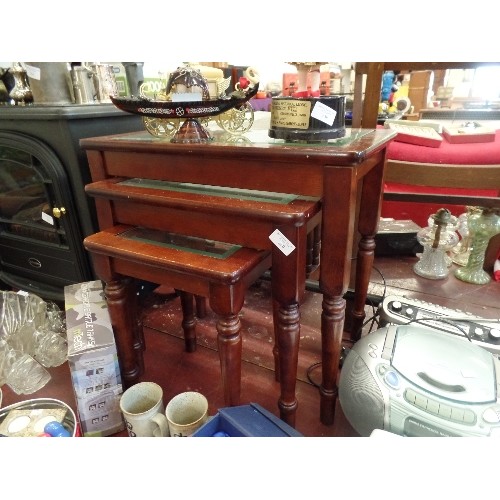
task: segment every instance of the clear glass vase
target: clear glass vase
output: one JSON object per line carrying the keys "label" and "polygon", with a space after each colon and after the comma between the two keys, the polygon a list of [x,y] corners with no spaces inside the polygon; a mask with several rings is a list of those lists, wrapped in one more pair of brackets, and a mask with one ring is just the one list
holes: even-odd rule
{"label": "clear glass vase", "polygon": [[3,371],[5,382],[16,394],[30,394],[35,392],[44,387],[51,378],[50,373],[30,355],[14,349],[6,350],[4,358]]}
{"label": "clear glass vase", "polygon": [[449,273],[450,258],[447,252],[457,244],[459,240],[458,236],[455,231],[456,225],[456,218],[452,219],[449,210],[445,209],[440,209],[430,219],[433,223],[427,227],[420,230],[417,234],[417,239],[423,247],[423,252],[420,259],[414,266],[414,272],[423,277],[430,279],[443,279],[447,277]]}
{"label": "clear glass vase", "polygon": [[67,359],[68,350],[67,339],[56,332],[46,329],[39,329],[34,332],[34,344],[33,355],[36,360],[46,367],[55,367],[60,365],[66,361]]}

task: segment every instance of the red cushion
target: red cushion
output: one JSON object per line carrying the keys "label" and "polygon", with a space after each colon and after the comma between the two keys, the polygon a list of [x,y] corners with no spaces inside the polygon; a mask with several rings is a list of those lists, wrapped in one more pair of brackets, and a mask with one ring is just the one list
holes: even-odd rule
{"label": "red cushion", "polygon": [[[482,165],[491,164],[500,164],[500,130],[496,130],[495,142],[460,144],[451,144],[445,138],[439,148],[421,146],[395,141],[390,142],[387,154],[389,159],[419,163],[450,164]],[[409,202],[383,201],[381,215],[399,220],[411,219],[424,228],[427,224],[428,216],[436,212],[439,208],[443,208],[444,204],[438,204]],[[409,184],[385,183],[385,192],[403,192],[453,194],[488,196],[498,196],[500,186],[496,186],[490,190],[446,188],[433,188],[422,186],[413,186]],[[459,206],[445,205],[455,215],[459,215],[465,211],[465,206]]]}
{"label": "red cushion", "polygon": [[496,130],[495,142],[456,144],[451,144],[445,138],[438,148],[414,145],[397,141],[393,141],[388,145],[388,159],[421,163],[460,164],[480,165],[483,164],[500,164],[500,130]]}

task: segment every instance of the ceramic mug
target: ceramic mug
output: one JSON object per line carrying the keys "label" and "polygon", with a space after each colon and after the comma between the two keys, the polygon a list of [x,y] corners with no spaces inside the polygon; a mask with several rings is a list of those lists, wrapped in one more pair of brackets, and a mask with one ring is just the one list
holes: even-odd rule
{"label": "ceramic mug", "polygon": [[165,437],[169,436],[168,423],[164,413],[163,392],[160,386],[153,382],[140,382],[127,389],[123,394],[120,400],[120,409],[124,417],[129,437]]}
{"label": "ceramic mug", "polygon": [[208,400],[199,392],[192,391],[181,393],[171,399],[166,408],[166,417],[168,421],[169,431],[171,437],[187,437],[191,435],[208,420]]}

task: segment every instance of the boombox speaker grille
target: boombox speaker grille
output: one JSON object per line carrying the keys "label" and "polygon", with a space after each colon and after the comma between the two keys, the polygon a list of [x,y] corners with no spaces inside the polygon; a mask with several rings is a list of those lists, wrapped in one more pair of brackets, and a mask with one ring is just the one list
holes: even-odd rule
{"label": "boombox speaker grille", "polygon": [[384,429],[384,398],[378,386],[369,369],[363,360],[355,350],[351,350],[347,356],[343,364],[339,381],[339,399],[344,415],[355,430],[362,436],[369,436],[374,429]]}

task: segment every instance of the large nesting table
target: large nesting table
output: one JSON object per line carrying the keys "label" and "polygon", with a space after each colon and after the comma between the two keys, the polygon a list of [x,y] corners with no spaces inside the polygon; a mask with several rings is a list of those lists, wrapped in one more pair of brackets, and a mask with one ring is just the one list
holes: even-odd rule
{"label": "large nesting table", "polygon": [[[320,419],[325,425],[333,424],[337,392],[337,381],[343,336],[346,305],[344,296],[350,284],[353,249],[357,243],[355,290],[352,316],[351,341],[357,341],[365,316],[364,308],[374,256],[375,242],[382,198],[387,146],[396,134],[391,130],[347,129],[345,137],[321,143],[289,143],[268,137],[266,121],[257,124],[243,136],[235,137],[219,131],[213,131],[214,140],[204,144],[176,144],[141,132],[83,139],[80,144],[87,154],[94,182],[116,178],[137,178],[290,194],[303,198],[319,198],[321,202],[321,242],[319,286],[323,296],[321,328],[322,340],[322,370]],[[307,250],[304,236],[319,221],[279,223],[273,225],[257,224],[231,224],[231,214],[228,208],[225,227],[206,225],[205,230],[213,228],[214,239],[224,236],[225,241],[272,250],[272,281],[273,299],[278,306],[275,318],[282,391],[280,402],[281,417],[293,425],[297,402],[295,398],[295,379],[300,335],[299,306],[305,287],[305,254]],[[106,210],[98,221],[101,226],[114,225],[112,211]],[[276,228],[279,232],[274,242],[269,238]],[[260,214],[249,214],[249,220],[258,220]],[[190,216],[186,215],[185,223],[189,225]],[[196,206],[190,214],[195,219]],[[103,205],[97,203],[98,214]],[[290,253],[290,242],[295,248]]]}

